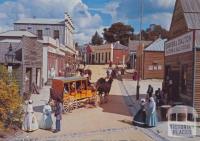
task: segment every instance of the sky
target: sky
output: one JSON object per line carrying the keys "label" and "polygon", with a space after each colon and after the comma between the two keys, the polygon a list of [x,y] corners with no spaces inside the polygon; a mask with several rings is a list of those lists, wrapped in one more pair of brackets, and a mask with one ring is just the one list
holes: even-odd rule
{"label": "sky", "polygon": [[[13,29],[13,22],[19,19],[36,17],[37,18],[50,18],[57,19],[64,18],[64,12],[67,11],[72,18],[75,27],[74,38],[80,45],[86,43],[90,42],[92,36],[97,30],[102,36],[103,29],[110,27],[113,23],[117,22],[121,22],[131,25],[134,29],[135,33],[139,32],[140,5],[141,0],[0,0],[0,32]],[[175,0],[144,0],[143,9],[143,21],[142,28],[144,29],[148,28],[150,24],[160,24],[163,28],[169,29],[171,22],[172,15],[175,3]]]}

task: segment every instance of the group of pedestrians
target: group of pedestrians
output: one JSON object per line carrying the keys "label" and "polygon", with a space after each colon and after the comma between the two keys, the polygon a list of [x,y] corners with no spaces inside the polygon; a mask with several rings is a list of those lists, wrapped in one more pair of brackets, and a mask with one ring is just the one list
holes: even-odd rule
{"label": "group of pedestrians", "polygon": [[157,124],[157,119],[156,108],[157,106],[161,106],[164,102],[163,103],[163,98],[164,96],[161,89],[159,87],[155,92],[155,99],[154,101],[153,91],[154,91],[152,86],[150,85],[149,84],[147,91],[147,95],[145,99],[141,99],[140,104],[140,108],[138,112],[136,114],[133,119],[133,124],[140,126],[147,127],[155,127]]}
{"label": "group of pedestrians", "polygon": [[38,123],[38,121],[36,115],[34,113],[33,105],[33,101],[31,100],[27,101],[25,107],[25,112],[22,126],[22,130],[29,132],[34,131],[38,129],[52,130],[53,124],[52,116],[52,112],[54,112],[55,120],[56,118],[55,130],[53,130],[54,133],[59,132],[61,129],[61,123],[60,123],[62,118],[62,114],[63,108],[62,103],[60,99],[57,99],[55,103],[55,111],[52,111],[52,109],[48,102],[44,105],[41,118]]}

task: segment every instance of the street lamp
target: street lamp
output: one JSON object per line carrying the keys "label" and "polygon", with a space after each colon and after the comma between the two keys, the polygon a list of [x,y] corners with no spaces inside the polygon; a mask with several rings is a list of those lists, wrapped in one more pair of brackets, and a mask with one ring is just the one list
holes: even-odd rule
{"label": "street lamp", "polygon": [[[142,22],[143,14],[143,0],[140,0],[140,34],[139,45],[139,49],[141,46],[142,34],[141,30],[142,28],[142,24],[143,20]],[[140,87],[139,83],[140,75],[140,71],[141,67],[140,69],[141,62],[141,58],[142,52],[141,55],[139,51],[139,56],[140,56],[139,60],[138,73],[137,83],[136,90],[136,99],[139,100],[139,93]],[[138,59],[137,60],[138,62]]]}
{"label": "street lamp", "polygon": [[5,60],[6,64],[9,64],[7,65],[12,64],[15,62],[15,56],[16,56],[15,52],[14,52],[11,44],[10,43],[8,51],[5,55]]}

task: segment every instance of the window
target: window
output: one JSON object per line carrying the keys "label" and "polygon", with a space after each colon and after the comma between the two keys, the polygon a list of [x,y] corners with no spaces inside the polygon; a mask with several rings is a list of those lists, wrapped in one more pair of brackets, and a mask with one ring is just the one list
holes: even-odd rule
{"label": "window", "polygon": [[102,53],[102,60],[104,60],[104,53]]}
{"label": "window", "polygon": [[111,54],[109,51],[109,60],[111,60],[111,56],[110,58]]}
{"label": "window", "polygon": [[54,30],[54,39],[59,39],[59,30]]}
{"label": "window", "polygon": [[20,31],[26,31],[26,29],[20,29]]}
{"label": "window", "polygon": [[96,55],[96,61],[98,57],[98,56],[97,52]]}
{"label": "window", "polygon": [[42,30],[37,30],[37,35],[38,39],[42,39],[41,40],[43,39],[43,34]]}

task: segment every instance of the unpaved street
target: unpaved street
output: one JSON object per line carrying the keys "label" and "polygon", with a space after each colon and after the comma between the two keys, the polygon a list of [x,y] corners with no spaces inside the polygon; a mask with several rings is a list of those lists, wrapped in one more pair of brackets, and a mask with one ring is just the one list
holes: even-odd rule
{"label": "unpaved street", "polygon": [[[63,141],[67,141],[67,140],[71,141],[76,140],[76,141],[100,140],[119,140],[142,141],[149,141],[153,140],[135,127],[131,125],[132,117],[129,112],[119,85],[118,81],[114,80],[110,94],[108,103],[100,105],[100,107],[84,108],[77,109],[68,114],[64,114],[62,122],[62,128],[61,132],[56,133],[52,133],[51,131],[40,130],[40,129],[34,132],[28,133],[23,132],[18,134],[18,135],[14,140],[18,140],[26,138],[27,139],[39,140]],[[34,100],[35,108],[38,119],[40,119],[42,106],[44,104],[43,100],[47,99],[49,94],[49,87],[46,87],[41,91],[40,95],[33,95],[32,98]],[[87,66],[87,68],[91,69],[93,74],[92,75],[92,82],[96,81],[98,78],[106,76],[105,70],[106,66],[102,65],[97,66],[96,65],[92,66]]]}

